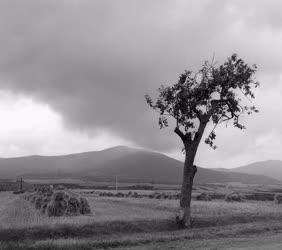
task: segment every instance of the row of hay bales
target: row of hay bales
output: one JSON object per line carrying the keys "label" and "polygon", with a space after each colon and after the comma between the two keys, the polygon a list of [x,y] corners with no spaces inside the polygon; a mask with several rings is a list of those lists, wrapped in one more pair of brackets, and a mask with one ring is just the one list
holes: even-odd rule
{"label": "row of hay bales", "polygon": [[180,198],[180,193],[163,193],[155,192],[151,194],[148,197],[151,199],[163,199],[176,200]]}
{"label": "row of hay bales", "polygon": [[[232,201],[242,202],[243,201],[248,200],[250,199],[249,194],[244,195],[239,193],[233,192],[234,193],[227,194],[225,198],[225,201],[229,202]],[[266,200],[269,201],[273,200],[276,204],[282,204],[282,195],[281,193],[277,193],[275,194],[271,194],[272,198],[271,200],[270,197],[270,196],[265,197],[261,195],[255,198],[258,198],[253,200]],[[251,199],[252,201],[253,199],[253,197],[252,196]]]}
{"label": "row of hay bales", "polygon": [[55,190],[48,186],[41,186],[34,192],[25,195],[24,198],[34,204],[36,209],[40,210],[44,214],[51,216],[71,216],[91,214],[91,210],[88,201],[83,197],[81,197],[69,191],[65,190]]}
{"label": "row of hay bales", "polygon": [[[111,192],[100,192],[97,194],[101,197],[108,197],[129,198],[140,198],[161,199],[169,199],[176,200],[180,198],[180,193],[172,193],[156,192],[148,194],[140,194],[136,192],[134,192],[130,191],[126,193],[124,192],[119,192],[115,193]],[[250,194],[244,194],[237,192],[232,192],[225,195],[221,195],[219,199],[223,199],[227,202],[243,202],[246,200],[252,200],[253,198],[254,197],[249,198]],[[218,197],[213,193],[211,194],[203,192],[195,197],[197,199],[195,200],[204,201],[210,201],[214,199],[218,199]],[[269,199],[269,198],[264,200],[274,200],[274,202],[278,204],[282,204],[282,194],[278,193],[279,194],[272,194],[272,199]],[[257,197],[260,198],[256,200],[262,200],[262,197]]]}
{"label": "row of hay bales", "polygon": [[127,198],[131,198],[129,197],[135,198],[139,198],[144,197],[136,192],[131,192],[131,191],[127,193],[117,192],[118,193],[109,192],[100,192],[98,195],[101,197],[110,197]]}
{"label": "row of hay bales", "polygon": [[[240,193],[236,192],[231,192],[233,193],[226,194],[225,198],[223,199],[227,202],[242,202],[248,199],[249,198],[248,195],[244,195]],[[202,193],[195,198],[198,200],[207,201],[211,201],[212,199],[212,198],[209,194],[205,193]],[[277,193],[277,194],[272,195],[272,201],[273,199],[276,204],[282,204],[282,195],[281,193]],[[269,200],[268,198],[267,200]]]}
{"label": "row of hay bales", "polygon": [[[242,194],[235,192],[231,192],[233,193],[226,194],[225,198],[223,199],[227,202],[242,202],[246,199],[245,198]],[[202,193],[196,196],[196,200],[203,201],[210,201],[212,200],[212,196],[210,194],[206,193]]]}
{"label": "row of hay bales", "polygon": [[[168,199],[175,200],[180,199],[180,193],[172,193],[156,192],[149,194],[140,194],[136,192],[131,192],[126,193],[119,192],[115,193],[111,192],[101,192],[97,194],[101,197],[107,197],[128,198],[141,198],[160,199]],[[245,197],[241,194],[234,192],[233,193],[227,194],[224,198],[226,202],[236,201],[240,202],[245,200]],[[202,193],[196,196],[196,200],[203,201],[210,201],[214,198],[213,195],[206,193]]]}
{"label": "row of hay bales", "polygon": [[178,199],[180,198],[180,194],[173,194],[156,192],[149,194],[140,194],[136,192],[132,192],[130,191],[126,193],[119,192],[115,193],[109,192],[100,192],[98,195],[101,197],[109,197],[128,198],[142,198],[159,199]]}

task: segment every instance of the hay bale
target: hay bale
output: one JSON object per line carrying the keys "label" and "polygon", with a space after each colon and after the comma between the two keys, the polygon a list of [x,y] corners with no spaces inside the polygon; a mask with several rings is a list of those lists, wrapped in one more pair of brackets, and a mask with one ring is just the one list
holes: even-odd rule
{"label": "hay bale", "polygon": [[35,194],[33,195],[32,195],[31,199],[31,203],[35,203],[36,200],[39,196]]}
{"label": "hay bale", "polygon": [[79,215],[80,213],[80,209],[81,205],[79,199],[75,197],[70,197],[68,201],[66,212],[66,215]]}
{"label": "hay bale", "polygon": [[274,202],[277,204],[281,204],[282,202],[282,194],[280,193],[276,193],[274,196]]}
{"label": "hay bale", "polygon": [[139,198],[140,197],[138,193],[136,192],[134,192],[131,197],[135,198]]}
{"label": "hay bale", "polygon": [[174,199],[173,198],[172,194],[168,194],[167,197],[167,199],[172,200],[170,199]]}
{"label": "hay bale", "polygon": [[114,196],[121,198],[125,196],[124,193],[119,192]]}
{"label": "hay bale", "polygon": [[69,196],[66,192],[62,191],[58,191],[56,192],[52,195],[52,199],[55,201],[59,202],[64,200],[68,200],[69,198]]}
{"label": "hay bale", "polygon": [[156,192],[153,194],[155,199],[161,199],[162,198],[162,194],[157,192]]}
{"label": "hay bale", "polygon": [[105,192],[105,196],[108,197],[113,197],[115,195],[113,193],[109,192]]}
{"label": "hay bale", "polygon": [[43,200],[41,196],[38,196],[35,201],[35,208],[37,209],[41,209],[42,203],[43,205]]}
{"label": "hay bale", "polygon": [[86,198],[82,197],[80,199],[80,213],[83,214],[90,214],[91,212],[90,206]]}
{"label": "hay bale", "polygon": [[234,192],[233,193],[227,194],[225,197],[225,201],[230,202],[242,202],[246,199],[245,198],[242,194]]}
{"label": "hay bale", "polygon": [[154,194],[149,194],[148,198],[153,199],[154,198]]}
{"label": "hay bale", "polygon": [[161,195],[160,199],[166,199],[166,194],[165,193],[161,193]]}
{"label": "hay bale", "polygon": [[42,214],[45,214],[47,209],[48,203],[44,203],[41,207],[40,211],[41,211]]}
{"label": "hay bale", "polygon": [[50,196],[53,194],[54,190],[53,191],[53,187],[52,185],[46,186],[48,185],[41,185],[43,186],[39,186],[36,191],[37,191],[38,194]]}
{"label": "hay bale", "polygon": [[43,197],[42,202],[41,208],[40,209],[41,213],[45,214],[47,207],[50,201],[50,197]]}
{"label": "hay bale", "polygon": [[50,216],[62,216],[66,214],[66,209],[67,211],[69,197],[67,193],[62,191],[58,191],[53,194],[50,201],[47,206],[47,215]]}
{"label": "hay bale", "polygon": [[49,216],[73,216],[81,214],[87,214],[92,213],[88,202],[84,197],[80,197],[76,194],[69,191],[68,192],[64,191],[57,191],[50,195],[50,189],[43,188],[35,192],[24,196],[25,199],[30,201],[35,204],[35,208],[40,210],[43,214],[47,214]]}
{"label": "hay bale", "polygon": [[202,193],[196,196],[197,201],[198,200],[203,201],[211,201],[212,199],[210,195],[206,193]]}

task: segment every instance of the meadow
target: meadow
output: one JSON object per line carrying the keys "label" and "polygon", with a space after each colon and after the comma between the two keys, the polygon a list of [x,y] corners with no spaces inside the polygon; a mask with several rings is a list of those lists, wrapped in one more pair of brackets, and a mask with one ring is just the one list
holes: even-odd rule
{"label": "meadow", "polygon": [[[276,204],[272,201],[261,201],[247,200],[243,202],[226,202],[222,199],[215,199],[211,201],[201,201],[193,200],[192,204],[193,228],[188,230],[182,230],[175,224],[175,217],[178,211],[179,201],[174,199],[151,199],[147,197],[140,198],[124,197],[101,197],[97,191],[85,190],[72,190],[85,197],[89,202],[92,212],[88,215],[53,217],[49,217],[40,213],[40,211],[35,209],[34,204],[24,199],[22,194],[15,195],[11,192],[0,192],[0,235],[1,249],[87,249],[131,246],[177,240],[189,239],[193,240],[204,238],[251,233],[282,229],[279,222],[282,218],[282,205]],[[145,190],[137,192],[148,195],[151,191]]]}

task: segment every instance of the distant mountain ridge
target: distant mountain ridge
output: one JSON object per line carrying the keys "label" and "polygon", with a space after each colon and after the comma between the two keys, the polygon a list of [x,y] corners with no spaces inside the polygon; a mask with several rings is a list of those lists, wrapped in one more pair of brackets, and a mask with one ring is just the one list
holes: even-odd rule
{"label": "distant mountain ridge", "polygon": [[278,179],[278,180],[282,181],[282,161],[280,160],[268,160],[266,161],[261,161],[250,164],[243,166],[235,168],[233,168],[228,170],[234,172],[238,173],[257,174],[266,176],[272,178]]}
{"label": "distant mountain ridge", "polygon": [[[113,180],[117,175],[120,182],[134,182],[163,183],[180,184],[182,180],[183,162],[179,161],[162,154],[150,151],[122,146],[115,147],[99,151],[88,152],[57,156],[29,156],[14,158],[0,158],[0,174],[1,178],[15,178],[21,176],[34,179],[39,178],[65,178],[95,180]],[[268,184],[278,182],[273,178],[259,175],[240,173],[236,173],[229,171],[225,171],[215,170],[198,167],[198,171],[195,177],[195,183],[215,183],[238,182],[247,183]]]}

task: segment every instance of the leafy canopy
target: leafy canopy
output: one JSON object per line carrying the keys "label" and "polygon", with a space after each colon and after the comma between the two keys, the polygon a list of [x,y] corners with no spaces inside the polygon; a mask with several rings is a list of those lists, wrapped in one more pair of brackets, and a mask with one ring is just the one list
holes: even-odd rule
{"label": "leafy canopy", "polygon": [[176,121],[176,127],[175,131],[182,139],[189,138],[191,143],[196,140],[197,133],[203,133],[203,129],[199,131],[201,127],[204,128],[208,122],[212,122],[214,127],[205,142],[215,149],[214,141],[216,136],[215,129],[218,124],[225,123],[229,121],[233,121],[233,125],[241,130],[246,127],[238,120],[243,113],[251,114],[258,111],[256,107],[252,105],[252,101],[255,97],[253,89],[259,86],[259,83],[253,79],[256,69],[256,65],[250,66],[241,59],[235,53],[223,64],[217,67],[215,63],[205,62],[200,70],[196,74],[191,71],[186,71],[179,76],[178,82],[170,86],[166,87],[162,85],[158,90],[160,94],[154,102],[148,94],[145,95],[146,100],[150,107],[159,112],[159,128],[168,127],[168,117],[173,117]]}

